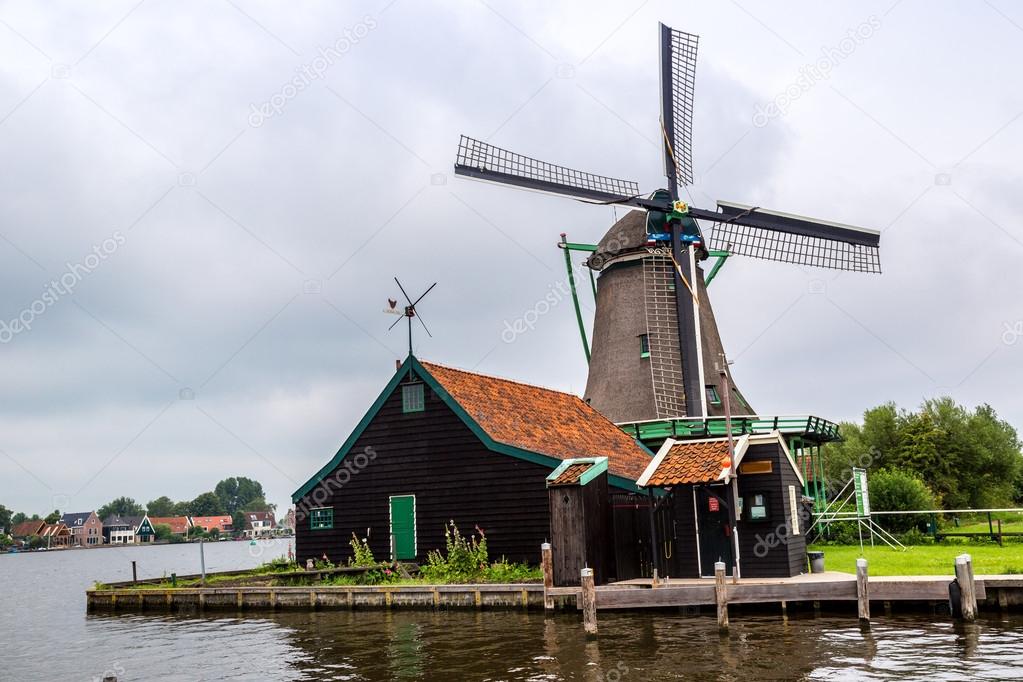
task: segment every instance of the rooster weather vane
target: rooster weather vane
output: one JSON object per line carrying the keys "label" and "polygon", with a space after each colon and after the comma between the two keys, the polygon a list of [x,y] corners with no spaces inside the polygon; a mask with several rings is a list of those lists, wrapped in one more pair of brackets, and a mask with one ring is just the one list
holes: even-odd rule
{"label": "rooster weather vane", "polygon": [[[390,314],[400,315],[406,319],[408,327],[408,344],[409,354],[411,357],[413,348],[412,339],[412,319],[416,318],[422,325],[428,336],[432,338],[432,335],[422,318],[416,311],[416,305],[436,286],[436,282],[429,286],[418,298],[413,301],[396,276],[394,279],[406,300],[408,304],[401,310],[398,309],[398,301],[394,299],[388,298],[388,309],[384,311]],[[388,331],[394,328],[402,319],[398,319],[391,324]]]}

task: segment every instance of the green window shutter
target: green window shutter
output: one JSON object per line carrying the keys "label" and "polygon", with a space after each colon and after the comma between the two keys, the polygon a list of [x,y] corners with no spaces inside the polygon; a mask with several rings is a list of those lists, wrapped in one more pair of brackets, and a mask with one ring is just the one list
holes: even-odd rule
{"label": "green window shutter", "polygon": [[416,383],[414,384],[406,384],[402,386],[402,401],[403,413],[422,412],[425,408],[425,392],[423,383]]}
{"label": "green window shutter", "polygon": [[641,358],[646,358],[650,357],[649,339],[647,334],[643,334],[639,336],[640,342]]}
{"label": "green window shutter", "polygon": [[706,396],[708,403],[717,405],[721,403],[721,399],[716,387],[713,385],[706,385]]}
{"label": "green window shutter", "polygon": [[333,508],[321,508],[319,509],[314,509],[310,511],[310,526],[311,530],[333,529]]}

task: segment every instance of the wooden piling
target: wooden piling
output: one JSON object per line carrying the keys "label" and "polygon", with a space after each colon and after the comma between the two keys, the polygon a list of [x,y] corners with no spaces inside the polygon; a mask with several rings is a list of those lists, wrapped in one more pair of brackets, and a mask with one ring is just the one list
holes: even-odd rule
{"label": "wooden piling", "polygon": [[131,563],[132,567],[132,582],[133,584],[137,583],[137,568],[136,561],[133,560]]}
{"label": "wooden piling", "polygon": [[729,626],[727,589],[725,581],[725,563],[720,561],[715,563],[715,590],[718,626],[721,632],[727,632]]}
{"label": "wooden piling", "polygon": [[580,596],[582,607],[584,624],[584,628],[586,635],[591,637],[597,635],[596,594],[594,580],[593,569],[587,568],[581,569],[581,591]]}
{"label": "wooden piling", "polygon": [[864,558],[859,558],[856,562],[856,569],[858,616],[861,625],[869,627],[870,613],[868,572],[868,561]]}
{"label": "wooden piling", "polygon": [[543,575],[544,595],[544,607],[545,611],[550,611],[554,609],[554,600],[550,592],[553,587],[553,571],[552,548],[550,543],[545,542],[541,546],[541,566]]}
{"label": "wooden piling", "polygon": [[960,600],[962,617],[963,621],[972,621],[976,619],[977,613],[977,606],[976,591],[972,563],[972,559],[969,554],[963,554],[955,558],[955,575],[960,588]]}

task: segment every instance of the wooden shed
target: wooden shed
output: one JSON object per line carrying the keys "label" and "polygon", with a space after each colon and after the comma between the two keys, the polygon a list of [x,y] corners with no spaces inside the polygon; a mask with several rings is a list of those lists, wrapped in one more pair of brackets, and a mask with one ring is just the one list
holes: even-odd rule
{"label": "wooden shed", "polygon": [[733,442],[734,457],[730,457],[728,438],[679,441],[668,438],[637,483],[662,495],[656,504],[655,539],[660,575],[681,578],[712,577],[715,561],[724,561],[730,576],[736,568],[740,577],[754,578],[795,576],[807,571],[805,534],[810,516],[802,498],[803,478],[781,434],[776,431],[768,434],[741,436]]}
{"label": "wooden shed", "polygon": [[540,545],[551,536],[547,477],[568,458],[598,457],[607,459],[606,484],[610,491],[639,493],[635,481],[653,457],[650,451],[575,395],[425,362],[410,355],[394,374],[337,453],[292,496],[296,511],[296,555],[300,562],[325,556],[333,562],[348,560],[352,535],[366,539],[378,560],[392,557],[392,539],[395,559],[424,561],[429,551],[445,548],[444,525],[453,520],[466,535],[478,528],[486,533],[491,558],[539,564]]}
{"label": "wooden shed", "polygon": [[587,567],[593,569],[595,582],[601,584],[607,583],[613,571],[612,565],[614,548],[609,533],[611,512],[607,480],[607,457],[595,458],[577,458],[566,460],[547,477],[547,482],[550,506],[553,572],[555,586],[580,585],[580,570]]}

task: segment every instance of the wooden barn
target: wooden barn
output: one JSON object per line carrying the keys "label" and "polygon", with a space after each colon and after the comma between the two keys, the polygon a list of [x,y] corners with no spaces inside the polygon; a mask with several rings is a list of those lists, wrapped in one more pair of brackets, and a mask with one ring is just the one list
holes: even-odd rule
{"label": "wooden barn", "polygon": [[395,559],[424,561],[429,551],[445,547],[444,525],[453,520],[466,535],[481,528],[486,534],[491,557],[539,564],[540,544],[550,538],[550,509],[546,478],[568,458],[602,457],[607,459],[606,485],[611,494],[639,493],[635,482],[653,458],[650,451],[575,395],[423,362],[409,355],[333,458],[293,495],[296,511],[296,552],[299,562],[326,557],[335,563],[351,557],[351,535],[366,538],[377,559],[390,557],[393,537]]}
{"label": "wooden barn", "polygon": [[675,578],[713,577],[715,561],[724,561],[731,576],[735,566],[742,578],[787,577],[807,572],[805,533],[808,527],[809,507],[803,495],[804,481],[782,435],[775,431],[767,434],[743,435],[734,440],[734,457],[730,456],[728,438],[718,438],[678,441],[668,438],[637,483],[655,493],[656,522],[654,531],[660,575]]}

